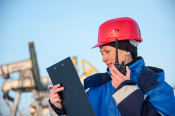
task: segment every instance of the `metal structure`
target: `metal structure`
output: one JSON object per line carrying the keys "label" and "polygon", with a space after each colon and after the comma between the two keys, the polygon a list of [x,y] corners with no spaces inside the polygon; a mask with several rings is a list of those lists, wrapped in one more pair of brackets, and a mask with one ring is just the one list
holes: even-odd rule
{"label": "metal structure", "polygon": [[[4,79],[6,79],[10,78],[9,74],[16,72],[20,72],[21,73],[19,79],[20,80],[6,81],[5,81],[2,87],[2,92],[4,93],[3,97],[8,107],[11,112],[11,116],[15,116],[17,111],[19,115],[20,116],[22,115],[18,109],[18,105],[21,93],[23,92],[27,92],[32,91],[35,99],[35,101],[32,105],[33,111],[36,111],[30,114],[34,116],[40,116],[47,115],[42,112],[48,112],[47,114],[50,112],[48,111],[44,111],[44,109],[41,103],[42,99],[49,96],[48,95],[48,91],[47,93],[47,94],[42,94],[46,92],[44,92],[49,90],[47,90],[47,86],[44,87],[45,82],[46,83],[51,85],[52,84],[49,77],[41,78],[40,79],[39,71],[37,63],[36,56],[33,43],[29,43],[29,46],[31,58],[23,61],[13,63],[0,66],[0,76],[3,76]],[[9,96],[9,91],[11,90],[15,91],[15,98],[13,98]],[[13,107],[10,107],[9,102],[10,101],[14,102],[13,103]]]}
{"label": "metal structure", "polygon": [[[49,114],[48,104],[47,103],[49,96],[49,92],[48,85],[52,85],[51,81],[49,77],[44,77],[40,78],[38,66],[36,58],[36,55],[33,43],[29,43],[30,54],[31,58],[26,60],[21,61],[8,64],[0,66],[0,76],[1,76],[5,79],[9,79],[10,77],[11,79],[10,74],[16,72],[20,72],[20,76],[18,80],[8,81],[6,81],[4,82],[2,87],[3,97],[11,113],[10,116],[15,116],[17,112],[19,116],[23,116],[22,115],[18,108],[19,100],[22,92],[32,92],[35,100],[29,107],[30,109],[30,116],[44,116],[48,114]],[[83,80],[92,73],[92,72],[97,73],[97,72],[93,66],[85,60],[81,60],[81,65],[83,70],[83,74],[80,77],[80,79],[83,85]],[[77,57],[73,57],[72,60],[75,67],[78,73],[78,71],[76,66],[77,64]],[[9,91],[11,91],[11,90],[15,91],[15,96],[13,99],[10,95],[9,97]],[[9,103],[10,101],[13,102],[13,106],[11,107]],[[89,68],[87,69],[85,69],[85,65],[89,66]]]}
{"label": "metal structure", "polygon": [[[8,81],[6,81],[4,82],[2,87],[3,97],[11,113],[11,115],[9,116],[15,116],[17,112],[20,115],[18,116],[22,116],[22,115],[18,108],[19,100],[22,92],[32,92],[35,100],[29,107],[30,109],[30,116],[44,116],[48,114],[49,114],[48,104],[47,103],[49,96],[49,92],[48,85],[52,85],[51,81],[49,77],[44,77],[40,78],[38,66],[37,62],[36,57],[35,51],[33,43],[29,43],[30,54],[31,58],[29,59],[18,62],[8,64],[0,66],[0,76],[3,76],[4,79],[9,79],[10,77],[11,79],[10,74],[16,72],[20,72],[20,76],[18,80]],[[83,73],[80,77],[80,80],[83,86],[84,84],[83,80],[87,77],[94,73],[97,73],[96,69],[91,65],[91,64],[84,60],[81,60],[81,66]],[[72,60],[78,74],[77,65],[77,57],[73,57]],[[8,92],[12,90],[15,91],[16,94],[14,98],[10,97]],[[12,108],[9,104],[9,101],[13,102],[13,106]],[[172,85],[173,89],[175,89],[175,85]],[[88,65],[88,67],[90,68],[86,69]]]}

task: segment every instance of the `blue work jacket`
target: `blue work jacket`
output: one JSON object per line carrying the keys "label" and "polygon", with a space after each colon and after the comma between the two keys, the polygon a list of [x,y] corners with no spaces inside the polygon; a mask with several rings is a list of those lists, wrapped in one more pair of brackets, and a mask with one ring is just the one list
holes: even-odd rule
{"label": "blue work jacket", "polygon": [[[93,108],[95,112],[96,116],[129,116],[146,116],[148,115],[153,116],[157,115],[157,116],[161,115],[166,116],[175,116],[175,103],[174,92],[171,86],[166,83],[165,81],[164,74],[164,70],[153,67],[149,67],[147,71],[142,69],[146,66],[145,65],[143,58],[141,58],[128,66],[131,71],[130,80],[126,81],[124,81],[116,90],[112,85],[112,80],[102,83],[93,86],[88,90],[87,95]],[[109,76],[111,75],[108,71],[108,73],[95,74],[88,78],[92,78],[95,76]],[[137,85],[138,89],[135,89]],[[130,88],[135,88],[130,90],[129,91]],[[126,89],[123,88],[125,87]]]}

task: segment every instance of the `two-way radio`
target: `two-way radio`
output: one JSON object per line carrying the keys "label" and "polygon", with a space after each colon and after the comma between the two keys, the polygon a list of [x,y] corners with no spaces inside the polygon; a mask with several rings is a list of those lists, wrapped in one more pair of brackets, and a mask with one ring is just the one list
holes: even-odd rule
{"label": "two-way radio", "polygon": [[124,76],[126,73],[126,67],[124,62],[123,60],[121,66],[118,61],[118,38],[116,38],[116,43],[115,41],[116,47],[116,57],[114,65]]}

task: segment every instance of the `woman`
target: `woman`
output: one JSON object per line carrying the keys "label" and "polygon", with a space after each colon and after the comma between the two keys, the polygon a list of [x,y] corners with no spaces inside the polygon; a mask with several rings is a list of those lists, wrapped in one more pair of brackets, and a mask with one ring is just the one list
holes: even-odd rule
{"label": "woman", "polygon": [[[101,73],[93,75],[87,78],[91,78],[95,76],[95,78],[102,78],[108,80],[108,81],[96,83],[95,85],[91,86],[87,93],[87,95],[96,114],[96,116],[155,116],[164,115],[162,116],[171,115],[175,115],[175,111],[172,109],[175,105],[174,94],[173,89],[165,82],[164,77],[164,70],[153,67],[146,67],[144,61],[143,57],[137,57],[137,47],[142,40],[140,30],[137,22],[132,19],[127,17],[122,18],[118,18],[106,21],[100,26],[99,30],[98,43],[95,47],[99,47],[101,53],[103,57],[102,60],[107,66],[108,72],[106,73]],[[60,96],[56,93],[65,89],[58,84],[54,86],[50,94],[50,111],[51,115],[64,115],[64,110],[63,112]],[[126,66],[126,75],[123,75],[114,65],[116,56],[116,52],[115,43],[116,38],[118,38],[118,54],[119,64],[122,64],[123,61]]]}

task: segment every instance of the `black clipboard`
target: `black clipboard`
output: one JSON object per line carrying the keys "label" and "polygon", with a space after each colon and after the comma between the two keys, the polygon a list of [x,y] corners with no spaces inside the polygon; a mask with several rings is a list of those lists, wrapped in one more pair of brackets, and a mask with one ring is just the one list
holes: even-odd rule
{"label": "black clipboard", "polygon": [[61,83],[61,86],[65,87],[65,90],[59,92],[59,94],[62,100],[61,104],[62,104],[66,116],[96,116],[91,105],[83,87],[80,81],[79,77],[73,64],[70,57],[67,58],[47,68],[47,71],[51,79],[53,85],[55,85]]}

